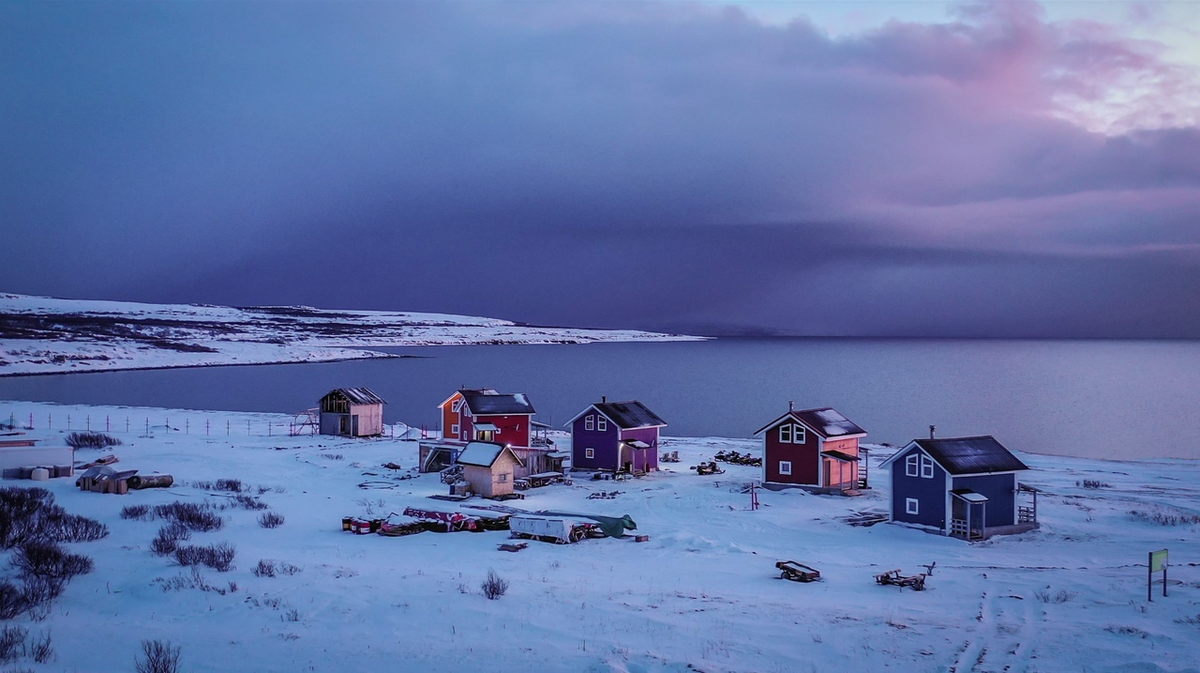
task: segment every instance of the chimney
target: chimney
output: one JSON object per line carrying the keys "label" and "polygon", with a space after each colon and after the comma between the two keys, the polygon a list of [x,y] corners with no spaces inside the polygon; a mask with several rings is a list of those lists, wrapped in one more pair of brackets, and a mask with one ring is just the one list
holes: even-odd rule
{"label": "chimney", "polygon": [[794,409],[794,401],[789,401],[789,413],[793,411]]}
{"label": "chimney", "polygon": [[602,404],[606,403],[607,398],[605,397],[607,396],[602,396]]}
{"label": "chimney", "polygon": [[936,425],[929,425],[929,437],[931,440],[935,438],[935,435]]}

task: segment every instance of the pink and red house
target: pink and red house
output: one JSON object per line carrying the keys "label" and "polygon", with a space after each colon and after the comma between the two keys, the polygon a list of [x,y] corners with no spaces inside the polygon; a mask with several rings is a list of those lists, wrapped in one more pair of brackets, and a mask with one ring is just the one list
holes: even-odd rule
{"label": "pink and red house", "polygon": [[809,409],[796,411],[789,402],[789,411],[756,431],[755,435],[763,434],[763,483],[767,488],[797,486],[824,493],[844,492],[857,488],[859,481],[859,440],[867,435],[865,431],[832,408]]}
{"label": "pink and red house", "polygon": [[567,453],[557,451],[547,435],[547,426],[533,420],[535,409],[524,393],[501,393],[491,388],[457,390],[439,406],[442,440],[435,442],[421,442],[419,449],[419,469],[423,472],[439,471],[457,463],[459,455],[469,442],[488,442],[507,447],[517,456],[519,464],[514,475],[518,478],[549,472],[560,472]]}
{"label": "pink and red house", "polygon": [[601,402],[592,404],[568,423],[572,431],[572,469],[638,472],[648,472],[658,469],[659,430],[667,424],[639,401],[609,402],[603,397]]}

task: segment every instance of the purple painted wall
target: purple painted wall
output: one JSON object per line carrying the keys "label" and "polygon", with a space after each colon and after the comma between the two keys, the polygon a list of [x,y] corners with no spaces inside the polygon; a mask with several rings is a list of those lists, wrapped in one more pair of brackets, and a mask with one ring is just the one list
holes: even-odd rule
{"label": "purple painted wall", "polygon": [[649,449],[642,451],[626,449],[632,457],[633,470],[649,471],[658,469],[658,444],[659,428],[643,428],[639,429],[624,430],[621,433],[621,439],[625,441],[639,440],[650,445]]}
{"label": "purple painted wall", "polygon": [[[612,470],[618,468],[618,429],[614,423],[608,421],[606,431],[586,430],[586,421],[591,416],[593,420],[593,429],[600,414],[593,409],[589,410],[572,423],[572,468],[587,469],[601,469]],[[594,457],[590,459],[586,458],[586,451],[589,447],[594,450]]]}

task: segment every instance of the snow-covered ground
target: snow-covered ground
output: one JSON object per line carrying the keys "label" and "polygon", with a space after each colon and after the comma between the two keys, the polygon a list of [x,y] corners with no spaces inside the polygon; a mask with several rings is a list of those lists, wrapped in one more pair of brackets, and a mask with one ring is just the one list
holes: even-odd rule
{"label": "snow-covered ground", "polygon": [[11,375],[215,365],[312,362],[395,356],[363,348],[389,346],[579,343],[606,341],[657,341],[696,340],[700,337],[652,333],[632,330],[603,330],[526,326],[503,320],[445,314],[367,311],[333,311],[302,307],[255,307],[242,309],[214,306],[148,304],[110,301],[70,300],[0,293],[0,376]]}
{"label": "snow-covered ground", "polygon": [[[873,472],[874,489],[858,499],[760,490],[761,509],[752,512],[742,486],[758,478],[758,468],[725,465],[726,474],[700,477],[687,468],[723,449],[757,452],[758,442],[743,439],[669,438],[663,449],[678,450],[683,461],[647,478],[623,482],[585,480],[533,490],[515,506],[632,516],[649,542],[598,538],[567,546],[534,542],[516,554],[496,550],[508,533],[424,533],[399,539],[342,532],[343,515],[382,516],[415,505],[451,505],[426,497],[446,490],[434,474],[412,477],[417,442],[280,435],[290,416],[0,402],[0,419],[36,426],[25,434],[46,444],[62,442],[68,413],[74,429],[112,427],[121,468],[173,474],[176,486],[119,496],[79,492],[69,478],[44,483],[68,510],[105,521],[112,533],[101,541],[69,545],[95,559],[95,572],[74,579],[44,621],[16,620],[34,635],[51,632],[58,659],[42,666],[24,658],[9,666],[37,671],[130,671],[142,639],[164,639],[181,646],[183,671],[753,671],[769,673],[789,671],[1200,671],[1200,551],[1196,524],[1160,525],[1130,512],[1200,514],[1200,464],[1182,460],[1119,462],[1021,455],[1034,468],[1023,480],[1042,489],[1039,531],[970,544],[891,524],[855,528],[842,520],[858,511],[887,509],[885,472]],[[193,484],[233,477],[262,489],[261,499],[287,520],[279,529],[260,528],[256,512],[227,508],[223,530],[193,535],[191,544],[232,543],[238,552],[231,572],[201,571],[207,590],[191,587],[191,573],[149,550],[161,522],[122,520],[121,508],[135,504],[229,502],[230,497]],[[1169,596],[1146,602],[1147,552],[1166,547],[1171,553]],[[914,574],[937,562],[925,592],[878,586],[872,575],[895,568]],[[789,558],[817,567],[824,579],[809,585],[780,580],[774,562]],[[511,583],[508,593],[493,602],[481,595],[480,584],[490,569]],[[251,572],[262,558],[296,566],[294,575],[258,577]],[[94,459],[101,451],[78,451],[77,460]],[[599,491],[620,493],[611,499],[588,499]],[[32,482],[5,481],[2,486],[33,486]]]}

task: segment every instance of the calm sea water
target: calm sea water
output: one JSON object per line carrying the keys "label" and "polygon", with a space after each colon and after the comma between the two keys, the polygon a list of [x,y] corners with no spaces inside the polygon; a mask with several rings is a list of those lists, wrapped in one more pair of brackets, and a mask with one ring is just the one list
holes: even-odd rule
{"label": "calm sea water", "polygon": [[723,339],[697,343],[447,347],[390,349],[416,358],[314,364],[225,367],[0,378],[0,399],[292,413],[314,405],[318,398],[335,386],[369,386],[390,402],[384,418],[436,428],[436,405],[462,385],[528,393],[543,421],[561,425],[594,400],[640,399],[669,422],[668,435],[745,437],[786,410],[790,399],[800,408],[832,406],[866,429],[869,442],[899,444],[928,434],[928,425],[936,424],[941,437],[990,433],[1011,448],[1031,452],[1116,459],[1150,457],[1200,458],[1200,342],[951,340]]}

